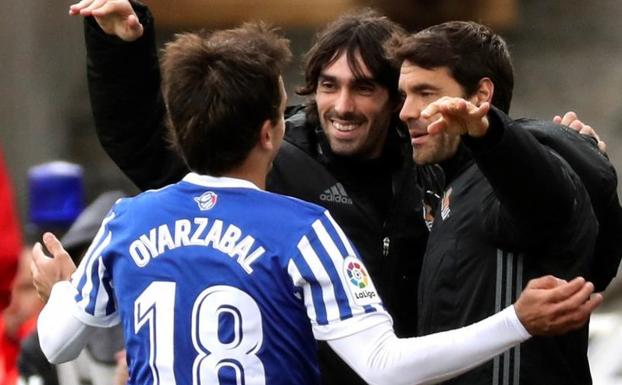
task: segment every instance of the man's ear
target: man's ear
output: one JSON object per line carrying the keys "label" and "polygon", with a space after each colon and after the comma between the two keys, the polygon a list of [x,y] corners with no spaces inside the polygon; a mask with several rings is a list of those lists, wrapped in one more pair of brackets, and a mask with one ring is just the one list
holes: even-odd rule
{"label": "man's ear", "polygon": [[485,102],[491,103],[494,93],[494,84],[490,78],[485,77],[479,80],[478,88],[473,96],[476,99],[472,102],[478,106]]}
{"label": "man's ear", "polygon": [[258,145],[259,145],[261,149],[268,150],[270,151],[274,149],[274,137],[275,133],[274,126],[270,119],[266,119],[263,123],[260,132]]}

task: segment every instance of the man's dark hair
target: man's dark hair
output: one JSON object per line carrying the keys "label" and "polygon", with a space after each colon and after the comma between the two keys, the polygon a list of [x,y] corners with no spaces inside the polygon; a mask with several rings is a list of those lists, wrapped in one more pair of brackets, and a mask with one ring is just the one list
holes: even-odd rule
{"label": "man's dark hair", "polygon": [[180,154],[191,170],[202,174],[221,175],[241,164],[258,140],[261,126],[268,119],[275,123],[281,118],[279,111],[282,98],[279,80],[283,68],[291,58],[288,41],[264,23],[247,23],[238,28],[210,33],[189,33],[177,35],[175,40],[165,46],[162,58],[163,93],[168,116],[169,136],[173,146]]}
{"label": "man's dark hair", "polygon": [[399,66],[388,59],[383,45],[394,35],[401,35],[405,32],[400,26],[369,8],[360,11],[342,16],[330,24],[316,35],[314,44],[305,56],[305,84],[296,91],[301,95],[310,95],[316,92],[320,74],[323,69],[336,61],[342,53],[346,53],[350,69],[357,78],[364,78],[363,71],[356,60],[356,52],[360,53],[362,60],[371,73],[375,81],[388,90],[392,100],[399,100],[397,88],[399,76]]}
{"label": "man's dark hair", "polygon": [[512,62],[505,41],[486,26],[474,22],[452,21],[430,27],[410,36],[400,39],[393,39],[389,44],[388,50],[393,58],[400,62],[406,60],[418,66],[429,70],[442,67],[447,67],[453,77],[463,88],[467,96],[471,96],[477,89],[481,79],[488,76],[494,84],[494,90],[492,104],[507,113],[510,107],[514,83]]}

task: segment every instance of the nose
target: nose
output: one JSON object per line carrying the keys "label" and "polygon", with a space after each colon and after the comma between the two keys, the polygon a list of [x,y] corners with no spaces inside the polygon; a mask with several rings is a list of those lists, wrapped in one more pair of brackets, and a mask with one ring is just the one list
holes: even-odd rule
{"label": "nose", "polygon": [[336,100],[334,108],[337,113],[342,114],[352,112],[355,110],[354,105],[354,101],[352,92],[345,87],[340,90]]}
{"label": "nose", "polygon": [[399,115],[400,120],[406,123],[411,120],[419,119],[422,109],[412,98],[406,97],[401,108]]}

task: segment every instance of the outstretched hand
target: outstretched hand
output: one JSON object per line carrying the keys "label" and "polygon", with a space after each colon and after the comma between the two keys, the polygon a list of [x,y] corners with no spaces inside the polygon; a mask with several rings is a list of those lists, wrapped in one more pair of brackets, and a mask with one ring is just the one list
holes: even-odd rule
{"label": "outstretched hand", "polygon": [[489,125],[487,114],[490,108],[490,104],[486,102],[482,103],[479,107],[464,99],[455,97],[443,97],[431,103],[421,112],[421,116],[426,119],[432,119],[439,114],[438,118],[428,125],[428,133],[433,134],[444,132],[455,135],[462,135],[467,134],[474,137],[481,137],[487,132]]}
{"label": "outstretched hand", "polygon": [[544,276],[530,281],[514,305],[518,318],[531,335],[559,335],[578,328],[587,322],[592,311],[602,303],[603,298],[601,294],[593,294],[594,288],[593,284],[580,277],[576,278],[569,282],[550,276]]}
{"label": "outstretched hand", "polygon": [[132,7],[129,0],[83,0],[70,6],[69,14],[75,16],[82,16],[84,17],[93,16],[103,31],[110,35],[114,35],[125,41],[131,42],[142,36],[143,32],[143,27]]}
{"label": "outstretched hand", "polygon": [[33,248],[33,257],[31,263],[31,271],[34,285],[40,298],[46,303],[49,298],[53,285],[57,282],[64,280],[69,280],[70,276],[76,269],[75,264],[58,239],[51,233],[44,233],[43,238],[46,247],[53,256],[49,258],[43,251],[42,246],[38,241]]}
{"label": "outstretched hand", "polygon": [[569,127],[583,135],[589,136],[595,139],[597,143],[599,149],[602,153],[606,153],[606,143],[601,140],[595,129],[594,129],[589,125],[579,120],[577,115],[574,111],[570,111],[565,113],[563,117],[556,115],[553,119],[553,123],[561,124]]}

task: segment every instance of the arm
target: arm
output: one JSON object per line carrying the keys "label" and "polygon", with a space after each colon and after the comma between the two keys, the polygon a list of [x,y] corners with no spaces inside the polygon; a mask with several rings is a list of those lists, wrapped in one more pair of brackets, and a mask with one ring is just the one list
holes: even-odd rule
{"label": "arm", "polygon": [[371,384],[424,384],[435,383],[449,379],[461,374],[529,338],[531,333],[535,335],[548,335],[559,334],[577,327],[587,322],[590,313],[603,299],[598,295],[590,299],[593,286],[580,278],[570,282],[561,281],[549,276],[531,281],[514,306],[483,320],[463,328],[421,337],[402,339],[396,337],[389,321],[347,336],[327,341],[329,345],[363,378]]}
{"label": "arm", "polygon": [[87,71],[91,103],[98,137],[104,149],[124,173],[142,190],[161,187],[179,180],[188,171],[182,159],[168,147],[165,137],[165,110],[160,91],[160,74],[154,35],[153,19],[145,6],[125,0],[94,1],[84,0],[70,8],[71,15],[89,16],[84,21],[87,53]]}
{"label": "arm", "polygon": [[[484,102],[479,108],[464,99],[444,97],[430,104],[421,114],[428,117],[438,114],[442,116],[427,127],[430,132],[443,130],[450,134],[462,136],[462,141],[471,151],[478,167],[494,190],[494,196],[484,202],[490,223],[489,230],[495,233],[503,233],[506,239],[510,233],[516,240],[514,244],[522,249],[557,243],[575,235],[570,227],[577,225],[579,215],[586,215],[581,220],[595,223],[584,188],[579,178],[563,159],[546,147],[542,145],[525,129],[526,121],[514,121],[495,108],[488,111],[489,105]],[[495,201],[500,202],[501,207],[495,206]],[[555,125],[548,121],[542,124]]]}
{"label": "arm", "polygon": [[[56,237],[49,233],[44,234],[43,241],[52,255],[51,259],[43,253],[41,244],[37,243],[33,249],[33,258],[31,270],[35,287],[42,298],[50,297],[39,317],[37,327],[42,350],[50,362],[57,363],[64,362],[75,358],[83,348],[96,327],[110,327],[119,323],[119,316],[114,298],[112,278],[106,271],[106,246],[110,246],[112,234],[108,225],[116,215],[112,211],[104,220],[92,244],[77,269]],[[94,278],[99,282],[91,282]]]}
{"label": "arm", "polygon": [[37,328],[41,349],[50,363],[58,364],[75,359],[86,345],[91,335],[95,330],[95,327],[87,325],[74,316],[75,306],[74,297],[77,293],[74,287],[67,281],[60,281],[53,286],[51,293],[50,299],[40,314],[37,323]]}
{"label": "arm", "polygon": [[[576,328],[586,323],[590,313],[602,300],[602,296],[596,294],[592,299],[593,285],[580,278],[568,282],[548,276],[531,281],[513,306],[478,323],[464,328],[422,337],[398,339],[393,330],[390,317],[382,307],[372,281],[349,241],[329,214],[314,222],[311,230],[299,242],[287,269],[293,284],[301,289],[304,302],[316,339],[325,341],[364,379],[370,383],[405,384],[437,382],[457,375],[487,360],[534,335],[556,335]],[[311,294],[314,290],[326,293],[320,301]]]}

